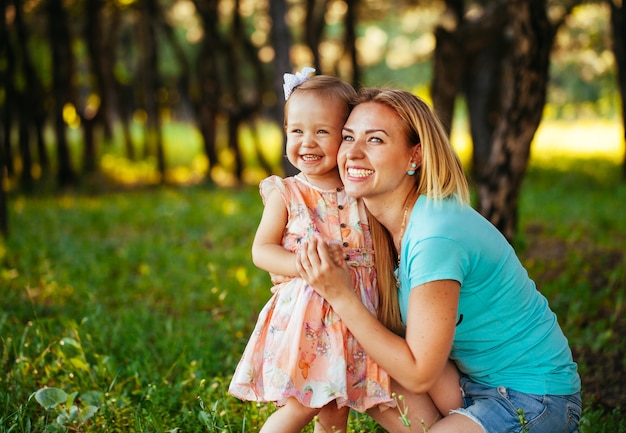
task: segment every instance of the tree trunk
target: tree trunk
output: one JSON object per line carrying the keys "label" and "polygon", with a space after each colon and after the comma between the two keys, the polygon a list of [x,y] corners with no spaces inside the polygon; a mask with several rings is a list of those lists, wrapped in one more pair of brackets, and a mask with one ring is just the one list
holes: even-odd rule
{"label": "tree trunk", "polygon": [[145,146],[148,151],[156,155],[157,167],[161,182],[166,182],[166,171],[165,156],[163,144],[160,114],[160,106],[157,97],[159,90],[158,53],[156,34],[154,26],[158,19],[160,12],[157,0],[143,0],[141,14],[141,34],[140,39],[142,47],[142,59],[141,63],[143,82],[143,98],[147,117]]}
{"label": "tree trunk", "polygon": [[617,75],[621,99],[621,109],[623,137],[624,153],[622,165],[622,176],[626,180],[626,6],[623,1],[609,0],[611,11],[611,20],[613,40],[613,50],[617,66]]}
{"label": "tree trunk", "polygon": [[20,153],[20,157],[22,162],[22,169],[20,179],[20,183],[26,191],[31,191],[33,187],[32,162],[32,156],[30,146],[30,140],[29,127],[31,116],[28,112],[29,108],[23,101],[23,98],[19,105],[19,112],[18,145]]}
{"label": "tree trunk", "polygon": [[516,232],[518,219],[518,200],[522,181],[527,167],[531,142],[541,119],[543,108],[545,104],[549,67],[549,57],[555,34],[546,14],[546,0],[513,0],[508,3],[508,15],[510,19],[511,49],[502,62],[501,114],[494,131],[490,156],[478,185],[479,211],[493,223],[505,236],[509,241],[513,240]]}
{"label": "tree trunk", "polygon": [[[4,185],[6,184],[7,176],[5,166],[6,168],[6,159],[4,150],[4,146],[0,146],[0,234],[3,238],[7,238],[9,234],[8,215],[8,209],[7,196]],[[4,8],[0,8],[2,10]]]}
{"label": "tree trunk", "polygon": [[319,1],[315,0],[306,0],[305,5],[306,9],[304,35],[306,44],[310,48],[313,59],[313,66],[320,74],[321,68],[321,63],[319,51],[319,46],[324,26],[325,26],[325,15],[327,8],[328,0],[323,0]]}
{"label": "tree trunk", "polygon": [[72,58],[70,37],[66,14],[61,0],[48,0],[48,13],[49,35],[52,50],[53,86],[54,108],[53,106],[54,128],[58,153],[58,184],[63,187],[76,183],[76,176],[71,164],[71,157],[66,135],[66,127],[63,115],[64,104],[71,102],[70,96],[72,88],[71,81],[73,74]]}
{"label": "tree trunk", "polygon": [[34,130],[36,139],[36,145],[38,162],[44,175],[48,173],[50,164],[47,150],[45,146],[44,131],[46,118],[47,114],[44,105],[45,89],[37,73],[29,51],[29,37],[23,17],[23,12],[20,2],[16,2],[15,9],[15,22],[18,38],[18,44],[21,55],[23,75],[26,83],[20,103],[26,106],[21,111],[21,115],[27,118],[25,127],[28,129],[28,134]]}
{"label": "tree trunk", "polygon": [[361,80],[361,73],[358,61],[356,46],[356,41],[357,37],[356,26],[357,21],[356,14],[356,8],[359,0],[346,0],[346,6],[347,6],[344,23],[345,30],[344,45],[345,48],[348,52],[352,69],[352,84],[355,89],[359,89],[362,85]]}
{"label": "tree trunk", "polygon": [[[253,116],[262,106],[261,96],[264,90],[263,85],[263,73],[256,48],[252,45],[246,35],[240,13],[239,1],[236,0],[231,21],[230,36],[228,43],[224,44],[226,48],[224,61],[226,76],[224,82],[228,87],[224,93],[229,103],[221,107],[221,111],[225,112],[228,116],[227,129],[228,146],[233,153],[235,163],[234,172],[238,181],[242,181],[244,164],[239,141],[239,127],[246,122],[254,122]],[[250,79],[245,80],[245,71],[250,71],[252,75]]]}
{"label": "tree trunk", "polygon": [[[135,149],[130,131],[130,125],[132,116],[131,111],[134,106],[133,89],[128,83],[123,82],[111,72],[105,75],[105,86],[107,93],[110,93],[112,101],[111,104],[114,108],[121,126],[126,157],[130,160],[135,160]],[[107,65],[105,69],[109,71],[113,70],[113,61],[115,50],[118,44],[123,47],[130,47],[132,44],[132,38],[130,32],[125,29],[121,29],[122,14],[119,8],[114,8],[110,18],[110,30],[105,36],[105,43],[103,44],[104,58]],[[122,53],[121,57],[129,57],[128,55],[124,56]]]}
{"label": "tree trunk", "polygon": [[522,181],[528,164],[530,145],[540,121],[546,97],[550,54],[556,30],[573,5],[563,15],[558,25],[551,25],[546,13],[546,0],[514,0],[507,2],[486,3],[482,17],[467,20],[460,1],[448,2],[448,6],[457,17],[458,25],[436,29],[437,43],[433,84],[433,100],[436,111],[442,116],[444,122],[451,121],[455,95],[460,87],[466,95],[473,145],[472,173],[477,187],[478,210],[498,228],[509,241],[513,240],[517,229],[518,201]]}
{"label": "tree trunk", "polygon": [[[273,110],[274,116],[276,122],[282,130],[284,123],[284,106],[283,77],[284,73],[293,73],[290,58],[291,36],[285,20],[287,9],[285,0],[274,0],[270,2],[269,11],[272,21],[271,36],[275,54],[273,81],[273,90],[276,97],[276,103]],[[293,176],[298,172],[285,156],[282,160],[282,168],[285,176]],[[286,155],[286,140],[283,133],[283,155]]]}
{"label": "tree trunk", "polygon": [[202,21],[204,32],[204,36],[195,69],[195,79],[191,87],[195,90],[190,91],[190,96],[198,121],[198,126],[203,138],[203,145],[209,168],[208,183],[213,182],[209,172],[218,164],[217,145],[217,124],[218,108],[221,97],[221,90],[219,70],[220,55],[223,51],[221,39],[217,28],[219,24],[217,9],[217,0],[193,0]]}
{"label": "tree trunk", "polygon": [[[7,156],[6,149],[10,147],[10,131],[11,123],[7,114],[11,111],[8,107],[10,102],[8,92],[9,83],[7,79],[8,75],[12,68],[11,63],[15,60],[9,59],[9,41],[7,28],[5,19],[0,19],[0,58],[7,59],[6,70],[0,68],[0,82],[4,83],[5,93],[5,100],[3,105],[0,105],[0,117],[3,121],[0,124],[0,235],[6,239],[8,236],[8,208],[7,197],[5,187],[8,175],[7,164]],[[8,4],[6,0],[0,0],[0,16],[5,17],[6,11]]]}
{"label": "tree trunk", "polygon": [[[480,102],[484,97],[482,91],[489,88],[498,89],[497,81],[492,81],[482,78],[480,74],[485,72],[484,60],[494,56],[487,56],[483,53],[502,39],[503,30],[507,21],[506,4],[498,2],[486,5],[483,15],[479,18],[465,19],[463,1],[446,1],[448,8],[446,13],[456,25],[447,24],[436,28],[435,33],[437,43],[434,55],[434,70],[431,90],[434,107],[449,134],[451,130],[456,97],[459,92],[464,92],[467,99],[468,109],[474,107],[476,119],[480,119],[477,109],[489,105]],[[482,154],[486,158],[485,153],[474,149],[475,153]],[[492,64],[494,59],[490,59],[492,69],[497,66]],[[489,72],[493,79],[494,72]],[[487,93],[494,94],[493,90]],[[474,148],[478,147],[475,141]]]}
{"label": "tree trunk", "polygon": [[510,50],[509,41],[504,36],[504,25],[496,32],[503,37],[494,37],[484,46],[480,47],[467,67],[464,82],[464,87],[467,104],[471,135],[473,144],[472,165],[471,169],[474,176],[479,183],[484,180],[484,176],[489,175],[487,166],[492,150],[494,133],[500,119],[501,89],[501,82],[503,71],[502,60]]}
{"label": "tree trunk", "polygon": [[[0,180],[4,179],[5,175],[9,178],[13,177],[14,173],[13,156],[11,142],[11,136],[16,100],[17,99],[15,86],[12,77],[15,77],[15,54],[9,36],[9,29],[7,28],[5,19],[0,19],[0,58],[4,58],[6,62],[6,68],[0,68],[0,83],[3,83],[5,94],[4,104],[0,105],[0,113],[2,117],[2,125],[0,149],[3,156],[0,176]],[[9,6],[7,0],[0,0],[0,13],[3,18],[6,12],[6,8]]]}
{"label": "tree trunk", "polygon": [[104,4],[102,0],[86,0],[85,5],[85,20],[83,32],[87,49],[91,75],[89,91],[98,95],[100,101],[96,107],[89,100],[85,101],[80,111],[83,127],[84,146],[83,161],[84,170],[88,173],[94,173],[97,169],[97,146],[95,135],[98,126],[102,126],[106,137],[112,137],[112,130],[108,114],[109,106],[109,99],[107,89],[105,85],[105,73],[103,69],[104,55],[100,42],[103,34],[103,27],[101,23],[101,13]]}
{"label": "tree trunk", "polygon": [[456,96],[459,91],[461,78],[464,72],[465,67],[464,62],[464,46],[458,42],[456,35],[439,26],[435,31],[436,43],[436,47],[433,58],[433,78],[431,84],[431,94],[435,111],[440,119],[448,135],[450,135],[452,126]]}

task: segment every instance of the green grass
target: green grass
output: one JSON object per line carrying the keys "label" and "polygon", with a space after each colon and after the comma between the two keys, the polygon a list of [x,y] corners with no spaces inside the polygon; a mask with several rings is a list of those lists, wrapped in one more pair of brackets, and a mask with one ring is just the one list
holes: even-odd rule
{"label": "green grass", "polygon": [[[26,196],[13,192],[9,202],[11,238],[0,242],[0,433],[60,431],[61,424],[80,432],[256,432],[273,407],[241,402],[226,395],[227,385],[262,305],[269,297],[270,278],[251,264],[250,245],[262,208],[256,185],[234,189],[195,186],[145,189],[101,194],[70,193]],[[625,369],[624,289],[626,285],[626,260],[623,249],[626,238],[626,186],[615,158],[586,154],[582,157],[534,158],[521,195],[519,252],[540,290],[548,296],[571,343],[583,374],[585,411],[580,433],[626,431],[623,409],[614,409],[611,390],[611,369]],[[365,416],[351,416],[350,431],[376,432],[376,425]],[[49,396],[32,394],[45,387],[57,388],[66,393]],[[90,417],[89,406],[98,408]]]}

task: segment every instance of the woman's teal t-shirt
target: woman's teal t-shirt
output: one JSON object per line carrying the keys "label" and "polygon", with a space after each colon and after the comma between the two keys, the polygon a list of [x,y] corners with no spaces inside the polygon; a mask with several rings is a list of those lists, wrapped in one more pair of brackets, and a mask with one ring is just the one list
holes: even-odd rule
{"label": "woman's teal t-shirt", "polygon": [[399,296],[402,319],[406,323],[409,294],[412,289],[425,283],[438,280],[449,279],[458,281],[461,285],[456,331],[450,357],[472,381],[493,387],[504,386],[524,393],[566,395],[580,391],[580,379],[566,338],[558,325],[556,315],[550,310],[546,298],[538,291],[509,243],[493,225],[472,208],[453,199],[434,201],[420,195],[413,209],[403,238],[398,276],[400,283]]}

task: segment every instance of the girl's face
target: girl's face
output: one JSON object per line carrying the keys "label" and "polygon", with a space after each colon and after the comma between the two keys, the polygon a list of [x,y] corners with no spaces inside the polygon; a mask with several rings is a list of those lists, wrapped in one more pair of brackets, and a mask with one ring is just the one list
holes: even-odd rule
{"label": "girl's face", "polygon": [[352,111],[343,128],[343,139],[338,156],[339,169],[347,193],[353,197],[372,199],[379,197],[386,201],[394,200],[396,196],[401,198],[400,203],[402,203],[407,192],[415,186],[415,177],[407,175],[411,162],[421,160],[421,145],[416,146],[408,142],[403,132],[401,119],[394,110],[383,104],[372,102],[358,104]]}
{"label": "girl's face", "polygon": [[290,98],[287,110],[285,130],[287,139],[286,148],[287,156],[290,162],[305,175],[308,180],[315,181],[317,186],[333,188],[337,186],[340,181],[337,165],[337,154],[342,138],[341,132],[347,109],[346,105],[337,99],[331,98],[325,98],[312,91],[293,92]]}

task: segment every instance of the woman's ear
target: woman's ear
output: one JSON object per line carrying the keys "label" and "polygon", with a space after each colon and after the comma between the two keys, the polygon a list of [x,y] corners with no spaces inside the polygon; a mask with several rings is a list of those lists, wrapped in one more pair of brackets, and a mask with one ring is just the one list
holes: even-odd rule
{"label": "woman's ear", "polygon": [[411,160],[416,163],[418,167],[420,167],[422,163],[422,147],[421,143],[418,143],[414,148]]}

